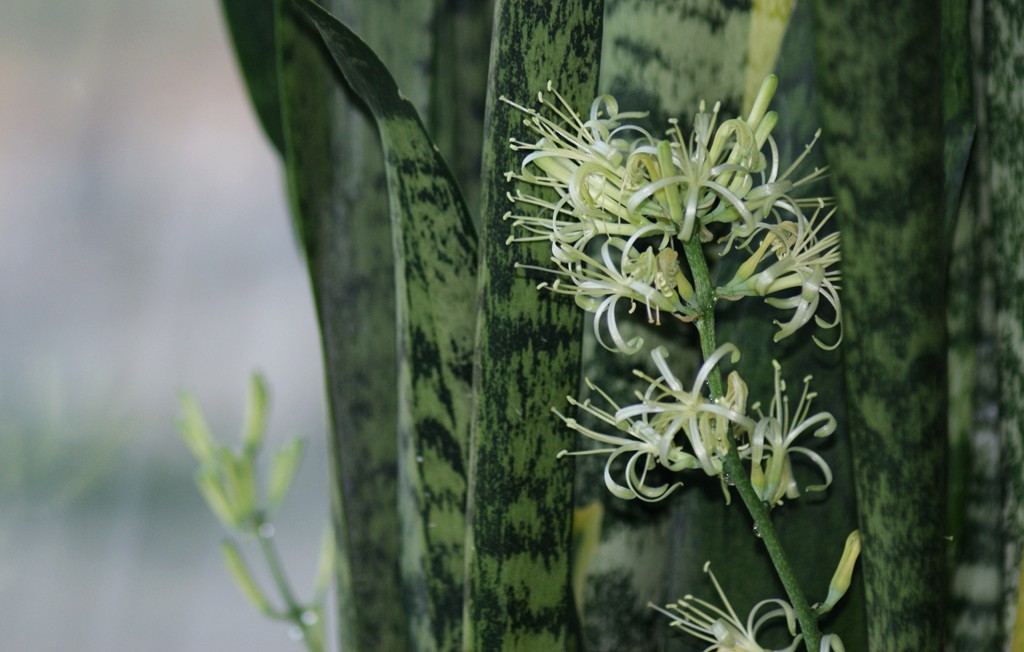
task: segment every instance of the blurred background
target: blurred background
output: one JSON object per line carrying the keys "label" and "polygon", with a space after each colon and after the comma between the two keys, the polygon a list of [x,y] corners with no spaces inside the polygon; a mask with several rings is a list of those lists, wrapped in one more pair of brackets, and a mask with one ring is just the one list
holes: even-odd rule
{"label": "blurred background", "polygon": [[327,520],[324,405],[317,330],[304,265],[288,224],[280,168],[249,107],[215,0],[43,0],[0,1],[0,649],[22,652],[299,650],[286,636],[286,626],[261,619],[236,589],[219,559],[220,526],[203,504],[193,482],[194,464],[175,430],[178,392],[186,388],[198,397],[216,437],[235,442],[240,436],[248,374],[263,371],[271,389],[270,446],[297,434],[310,440],[301,474],[276,526],[292,583],[303,598],[309,595],[322,528]]}

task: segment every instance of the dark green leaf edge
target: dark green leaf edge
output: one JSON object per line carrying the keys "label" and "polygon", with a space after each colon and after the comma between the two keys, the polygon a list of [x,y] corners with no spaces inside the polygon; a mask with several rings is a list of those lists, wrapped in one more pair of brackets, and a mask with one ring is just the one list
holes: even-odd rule
{"label": "dark green leaf edge", "polygon": [[274,2],[252,2],[248,0],[221,0],[221,7],[249,95],[262,129],[279,155],[284,156],[285,147],[276,59],[276,30]]}

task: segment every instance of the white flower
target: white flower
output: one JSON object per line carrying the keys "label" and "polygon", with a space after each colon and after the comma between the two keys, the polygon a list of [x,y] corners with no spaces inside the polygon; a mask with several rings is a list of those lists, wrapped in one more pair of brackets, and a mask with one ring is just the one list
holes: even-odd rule
{"label": "white flower", "polygon": [[[792,471],[791,453],[797,453],[805,456],[822,472],[824,483],[805,487],[803,491],[822,491],[831,484],[832,474],[829,466],[820,455],[809,449],[792,445],[801,434],[812,429],[814,437],[821,438],[831,435],[836,429],[836,420],[829,412],[821,412],[808,417],[815,393],[809,391],[810,376],[805,377],[803,392],[795,411],[791,412],[785,383],[781,376],[781,367],[777,361],[772,361],[775,372],[775,393],[767,416],[762,414],[750,438],[750,446],[741,452],[741,456],[751,460],[751,481],[761,500],[773,506],[781,503],[783,498],[797,498],[801,493]],[[759,406],[755,405],[754,409],[760,412]]]}
{"label": "white flower", "polygon": [[[619,498],[655,501],[664,498],[682,483],[647,486],[647,474],[659,465],[671,472],[700,468],[713,477],[722,473],[721,457],[727,451],[726,430],[730,423],[752,430],[754,422],[742,413],[747,389],[737,375],[731,376],[732,385],[730,397],[720,402],[711,401],[700,393],[713,367],[726,355],[732,354],[734,363],[739,353],[734,345],[726,344],[714,352],[701,367],[691,390],[687,391],[667,366],[665,349],[659,346],[651,355],[662,376],[652,379],[639,372],[650,384],[645,393],[636,393],[640,403],[622,408],[588,380],[588,387],[595,391],[614,409],[613,413],[594,407],[589,401],[579,402],[569,397],[569,403],[630,436],[609,435],[587,428],[573,419],[556,412],[570,428],[606,446],[598,449],[571,452],[563,451],[560,455],[610,454],[605,466],[605,483],[611,493]],[[625,454],[629,454],[625,472],[625,485],[613,480],[612,467],[615,460]]]}
{"label": "white flower", "polygon": [[[626,211],[624,203],[624,188],[630,187],[635,170],[626,160],[636,144],[623,136],[639,136],[634,140],[641,143],[653,141],[647,131],[637,125],[621,124],[621,120],[644,117],[646,113],[620,112],[613,96],[606,95],[595,99],[591,106],[589,120],[585,121],[548,82],[547,90],[555,99],[550,101],[543,92],[537,95],[543,112],[521,106],[505,98],[500,99],[528,115],[523,123],[541,139],[533,143],[512,139],[511,149],[527,152],[521,164],[520,172],[506,173],[508,180],[517,179],[537,187],[553,189],[560,198],[553,203],[518,192],[513,201],[537,205],[549,211],[557,222],[564,215],[585,223],[598,231],[628,236],[637,228],[653,224],[652,215]],[[516,226],[536,227],[537,223],[530,216],[514,216]]]}
{"label": "white flower", "polygon": [[[547,288],[554,292],[573,296],[578,306],[594,314],[594,329],[598,342],[608,350],[632,354],[639,351],[643,343],[642,338],[636,337],[627,341],[619,331],[616,314],[619,301],[628,299],[631,313],[639,302],[645,305],[648,322],[659,323],[662,311],[684,320],[696,315],[696,308],[681,301],[678,290],[681,273],[669,282],[653,251],[638,252],[633,245],[646,233],[641,229],[628,242],[618,238],[608,238],[601,246],[599,259],[595,259],[579,248],[562,243],[552,243],[552,259],[557,270],[521,265],[516,267],[535,269],[558,276],[553,283],[540,283],[537,288]],[[602,323],[611,339],[611,345],[607,342],[602,332]]]}
{"label": "white flower", "polygon": [[[763,296],[768,304],[777,308],[793,310],[791,318],[784,323],[776,321],[780,328],[774,339],[778,341],[790,335],[813,318],[819,327],[829,329],[841,325],[841,304],[838,296],[840,273],[836,267],[840,261],[840,237],[836,231],[820,238],[820,231],[834,213],[834,209],[820,218],[823,205],[819,207],[809,220],[797,209],[791,218],[775,224],[761,223],[757,232],[765,234],[758,247],[740,267],[732,279],[718,290],[719,297],[733,299],[743,296]],[[816,315],[821,296],[830,304],[835,316],[831,322]],[[815,337],[814,341],[824,348],[836,348],[842,337],[841,333],[835,344],[825,345]]]}
{"label": "white flower", "polygon": [[[757,225],[779,211],[790,212],[804,205],[815,205],[816,199],[792,199],[790,195],[798,188],[822,177],[824,170],[817,169],[802,178],[791,179],[817,140],[817,135],[793,164],[780,173],[778,150],[771,133],[778,121],[778,114],[766,110],[777,86],[777,78],[770,76],[764,80],[753,108],[747,117],[727,120],[718,125],[719,104],[708,113],[703,103],[694,119],[693,130],[689,138],[684,137],[677,120],[670,120],[669,141],[637,145],[634,150],[657,159],[658,170],[626,202],[627,209],[635,210],[651,197],[658,197],[673,222],[679,224],[679,239],[689,240],[693,233],[715,222],[730,223],[734,225],[729,240],[750,235]],[[766,157],[761,151],[767,143],[770,155]]]}
{"label": "white flower", "polygon": [[662,375],[655,380],[637,370],[636,375],[650,383],[645,392],[636,394],[640,402],[616,412],[618,420],[640,417],[647,420],[658,431],[674,433],[681,431],[685,434],[695,455],[706,474],[716,476],[722,473],[722,458],[728,451],[728,426],[733,423],[744,430],[752,430],[755,421],[745,416],[746,386],[734,371],[729,378],[730,394],[720,402],[715,402],[703,396],[701,391],[714,367],[727,355],[731,355],[731,362],[735,363],[739,357],[739,350],[733,344],[724,344],[709,356],[700,369],[691,389],[687,390],[669,368],[666,361],[667,351],[661,346],[652,352],[652,359]]}
{"label": "white flower", "polygon": [[[770,155],[766,160],[766,168],[758,172],[759,182],[755,186],[751,181],[750,188],[742,196],[742,201],[722,205],[713,213],[708,216],[707,222],[732,222],[732,229],[726,239],[725,253],[729,250],[734,240],[748,238],[761,226],[772,220],[781,221],[787,219],[787,215],[801,215],[801,207],[811,207],[827,203],[824,197],[793,198],[793,194],[800,188],[822,178],[827,170],[818,167],[799,179],[791,179],[815,145],[821,134],[820,129],[799,157],[783,172],[779,173],[779,155],[777,145],[769,133],[766,139]],[[762,123],[762,128],[767,124],[773,125],[777,117],[774,113],[767,113]]]}
{"label": "white flower", "polygon": [[[605,483],[610,492],[618,498],[629,500],[636,498],[649,502],[657,501],[667,496],[683,483],[647,485],[647,473],[659,465],[673,472],[699,467],[697,460],[674,443],[674,433],[657,431],[643,420],[618,420],[614,414],[591,405],[589,400],[581,403],[568,396],[569,403],[628,434],[630,438],[604,434],[583,426],[573,419],[554,411],[572,429],[606,446],[601,448],[574,452],[562,451],[559,456],[574,455],[609,454],[604,473]],[[613,478],[611,469],[616,458],[629,453],[625,471],[625,484],[620,484]],[[600,394],[618,413],[619,407],[604,392],[587,380],[588,388]]]}
{"label": "white flower", "polygon": [[793,639],[789,645],[773,652],[795,652],[804,636],[796,633],[796,617],[791,605],[780,599],[767,599],[756,604],[748,616],[745,623],[740,620],[710,568],[710,563],[705,563],[704,570],[711,578],[724,609],[718,607],[704,600],[689,595],[663,608],[650,604],[648,605],[673,619],[670,625],[710,644],[703,652],[770,652],[756,641],[758,633],[767,623],[781,618]]}
{"label": "white flower", "polygon": [[[736,223],[732,237],[749,235],[759,223],[778,210],[792,211],[803,205],[813,205],[817,200],[791,200],[792,191],[822,176],[825,171],[817,169],[800,179],[791,179],[813,145],[813,140],[792,165],[780,172],[777,146],[770,135],[779,117],[766,109],[778,85],[775,76],[766,77],[749,115],[718,122],[718,103],[709,113],[702,102],[689,137],[684,136],[677,120],[671,120],[667,140],[654,138],[646,129],[623,121],[647,116],[643,113],[620,113],[615,98],[605,95],[593,101],[587,122],[548,83],[548,91],[555,99],[538,94],[542,112],[501,99],[528,115],[523,123],[541,138],[533,143],[513,139],[512,149],[526,151],[519,172],[507,172],[508,180],[517,179],[537,187],[554,189],[559,199],[549,200],[518,192],[512,200],[541,207],[551,220],[527,215],[508,215],[528,234],[515,239],[537,239],[550,231],[559,233],[566,224],[577,221],[586,225],[584,230],[628,237],[638,228],[655,227],[667,236],[676,235],[685,242],[712,222]],[[767,143],[771,160],[760,151]]]}
{"label": "white flower", "polygon": [[[648,322],[659,323],[662,310],[688,322],[699,316],[692,286],[674,258],[674,240],[688,241],[696,234],[704,241],[711,239],[711,223],[730,223],[726,251],[739,239],[745,248],[760,234],[760,246],[730,282],[717,290],[721,298],[761,295],[772,306],[793,312],[787,321],[780,322],[776,340],[787,337],[814,317],[818,325],[828,329],[840,324],[838,234],[818,235],[832,213],[818,219],[824,199],[793,199],[794,190],[823,176],[820,168],[798,179],[796,173],[818,136],[790,166],[780,171],[778,149],[771,135],[779,116],[767,109],[777,84],[774,75],[766,78],[748,116],[718,122],[718,104],[709,113],[702,102],[688,138],[673,119],[666,139],[655,138],[645,129],[629,122],[646,114],[620,111],[614,98],[606,95],[593,100],[587,121],[548,83],[547,92],[538,94],[539,109],[530,109],[501,98],[527,116],[523,123],[540,138],[534,143],[513,139],[511,148],[525,153],[518,172],[507,172],[507,179],[523,182],[509,197],[518,207],[504,216],[514,224],[510,242],[550,241],[557,280],[545,287],[574,296],[578,304],[595,314],[595,330],[604,347],[633,354],[641,347],[639,338],[627,341],[617,329],[615,307],[621,298],[646,304]],[[831,323],[816,315],[821,296],[832,305],[836,317]],[[818,205],[819,210],[808,220],[801,207]],[[601,335],[602,325],[612,339],[610,346]],[[599,255],[589,246],[603,240]],[[533,195],[528,186],[542,190]],[[620,250],[612,256],[608,246]]]}

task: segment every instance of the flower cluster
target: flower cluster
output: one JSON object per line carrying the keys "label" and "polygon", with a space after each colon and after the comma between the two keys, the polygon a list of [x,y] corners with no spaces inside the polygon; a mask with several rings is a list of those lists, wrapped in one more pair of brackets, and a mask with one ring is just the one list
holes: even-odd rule
{"label": "flower cluster", "polygon": [[[807,323],[813,316],[817,325],[825,330],[841,325],[841,306],[838,295],[840,274],[836,266],[840,260],[839,234],[834,232],[821,236],[822,229],[834,213],[834,208],[822,216],[825,205],[823,200],[811,216],[807,217],[801,212],[795,212],[792,219],[773,224],[763,224],[755,236],[747,239],[748,245],[756,237],[760,237],[760,242],[729,282],[716,290],[719,298],[736,299],[745,296],[766,296],[766,302],[776,308],[793,310],[791,318],[786,323],[776,322],[781,328],[775,337],[776,342],[788,336]],[[831,305],[834,318],[831,322],[816,315],[820,296]],[[814,337],[815,342],[823,348],[835,348],[841,339],[841,335],[833,345],[826,345]]]}
{"label": "flower cluster", "polygon": [[[596,258],[577,248],[564,245],[552,246],[552,260],[557,266],[555,282],[541,283],[538,287],[573,296],[578,306],[595,315],[594,326],[598,342],[606,348],[631,354],[641,349],[643,340],[636,338],[626,341],[617,327],[616,306],[620,300],[627,299],[633,309],[638,301],[645,304],[648,322],[659,323],[662,311],[679,316],[689,314],[693,311],[682,303],[677,288],[682,284],[689,284],[681,275],[674,250],[666,249],[655,255],[649,247],[644,253],[638,253],[633,245],[637,238],[634,234],[627,242],[618,237],[606,239],[600,248],[600,255]],[[604,322],[612,341],[611,346],[603,337],[600,326]]]}
{"label": "flower cluster", "polygon": [[[766,110],[778,83],[773,75],[765,80],[748,116],[719,121],[719,104],[709,111],[702,103],[688,138],[674,119],[663,139],[632,122],[646,114],[620,111],[613,96],[596,98],[585,121],[549,83],[546,93],[538,93],[539,109],[526,108],[502,98],[527,116],[523,123],[540,138],[535,143],[512,139],[512,149],[525,152],[520,169],[505,176],[537,189],[536,194],[519,189],[510,199],[525,210],[505,215],[514,225],[510,242],[549,241],[551,254],[556,280],[541,286],[573,296],[581,307],[595,314],[594,328],[602,345],[614,351],[636,353],[643,342],[624,339],[614,317],[619,301],[644,304],[648,321],[658,323],[664,313],[688,322],[700,316],[691,279],[680,263],[675,247],[698,236],[702,242],[712,240],[718,230],[726,253],[733,248],[744,249],[749,256],[733,279],[716,291],[724,299],[761,295],[772,306],[793,312],[781,325],[776,340],[790,335],[813,318],[820,327],[831,328],[840,322],[838,234],[821,234],[831,213],[821,214],[825,198],[794,198],[796,191],[825,174],[820,168],[801,176],[797,172],[814,142],[787,168],[781,169],[777,146],[771,134],[779,118],[775,112]],[[832,322],[815,315],[822,296],[835,312]],[[592,241],[600,254],[587,253]]]}
{"label": "flower cluster", "polygon": [[[790,604],[780,599],[767,599],[755,604],[744,624],[739,618],[710,568],[710,563],[705,563],[704,570],[710,577],[724,609],[702,599],[689,595],[663,608],[652,604],[648,605],[672,619],[672,626],[710,644],[703,652],[770,652],[757,641],[758,633],[773,621],[781,619],[792,639],[788,645],[771,652],[794,652],[803,640],[803,634],[797,633],[795,612]],[[819,652],[844,652],[845,648],[838,636],[831,634],[822,638]]]}
{"label": "flower cluster", "polygon": [[[558,455],[606,455],[604,481],[611,494],[625,500],[660,501],[682,486],[682,472],[691,471],[718,478],[728,503],[730,483],[736,483],[770,550],[780,545],[766,511],[805,492],[827,490],[833,476],[823,456],[796,443],[804,432],[825,438],[836,430],[836,419],[827,412],[811,413],[814,397],[806,376],[800,398],[792,410],[779,364],[775,362],[774,394],[765,413],[757,402],[747,411],[748,386],[735,370],[726,374],[718,368],[726,358],[736,364],[740,353],[732,343],[715,348],[714,308],[716,301],[758,297],[787,316],[775,320],[778,342],[812,321],[823,330],[841,325],[839,235],[831,229],[829,202],[825,197],[801,197],[804,187],[825,175],[822,169],[799,172],[821,132],[788,167],[782,166],[773,133],[779,116],[768,108],[778,81],[771,75],[764,82],[747,116],[719,120],[720,105],[710,110],[702,103],[686,136],[676,120],[658,137],[634,122],[646,114],[621,112],[611,95],[595,99],[585,120],[549,83],[533,110],[501,98],[526,115],[524,123],[538,138],[535,142],[512,139],[511,148],[524,153],[520,168],[505,175],[518,186],[508,197],[517,208],[503,216],[514,225],[508,242],[545,242],[554,268],[522,265],[554,278],[537,286],[572,297],[577,305],[592,314],[596,341],[609,350],[633,355],[644,346],[640,337],[626,338],[619,329],[617,313],[643,306],[648,323],[659,324],[665,316],[696,323],[706,357],[692,384],[684,384],[669,367],[664,347],[650,352],[658,377],[634,371],[647,385],[630,404],[620,405],[588,379],[587,386],[606,406],[567,398],[582,420],[554,411],[569,428],[598,443],[590,449],[562,452]],[[792,604],[775,598],[756,604],[745,623],[740,620],[709,568],[705,567],[725,608],[689,595],[662,610],[678,628],[711,644],[704,651],[767,652],[756,639],[769,623],[790,634],[783,652],[793,652],[805,638],[807,647],[819,647],[816,617],[828,611],[847,589],[860,543],[855,533],[848,542],[825,603],[814,614],[800,592],[789,590]],[[740,258],[731,278],[716,288],[705,257],[706,244],[718,239],[721,254]],[[823,482],[800,488],[793,472],[794,456],[801,456],[820,472]],[[821,636],[819,652],[844,649],[837,636]],[[822,348],[835,348],[842,338],[842,330],[830,346],[814,338]]]}
{"label": "flower cluster", "polygon": [[[627,434],[630,438],[600,433],[556,412],[571,428],[607,447],[571,452],[563,450],[562,455],[584,455],[609,453],[604,474],[606,485],[612,494],[623,499],[639,498],[651,502],[664,498],[683,483],[649,486],[647,482],[649,472],[660,466],[671,472],[702,468],[707,475],[718,476],[722,473],[721,457],[728,450],[727,429],[730,421],[750,430],[755,424],[743,414],[747,388],[735,373],[732,377],[739,389],[730,401],[714,402],[702,396],[701,389],[712,369],[727,355],[732,354],[733,363],[740,355],[735,346],[728,344],[721,347],[704,362],[691,389],[687,390],[667,366],[665,348],[659,347],[652,352],[652,359],[662,375],[655,380],[637,371],[650,384],[645,392],[637,395],[639,403],[622,408],[588,380],[588,386],[612,406],[614,413],[595,407],[589,401],[581,402],[569,397],[570,404]],[[630,453],[626,466],[624,486],[613,479],[612,468],[617,457]]]}
{"label": "flower cluster", "polygon": [[[783,498],[797,498],[800,492],[793,475],[791,453],[798,453],[808,458],[822,473],[825,482],[803,489],[807,491],[823,490],[831,484],[831,470],[822,457],[809,449],[793,445],[799,436],[810,429],[816,437],[826,437],[835,430],[835,418],[826,412],[809,415],[814,394],[808,390],[809,377],[805,379],[804,390],[797,408],[791,413],[780,366],[774,362],[776,372],[775,393],[766,416],[757,403],[752,408],[760,417],[756,420],[747,414],[747,385],[735,370],[727,376],[725,395],[717,401],[703,395],[703,389],[711,372],[727,355],[734,364],[739,358],[738,348],[726,343],[707,358],[688,389],[667,365],[667,352],[660,346],[650,356],[661,375],[653,379],[639,370],[634,373],[649,384],[645,391],[636,393],[637,403],[621,407],[591,382],[586,384],[612,407],[611,411],[569,397],[569,403],[624,434],[609,435],[581,424],[576,420],[556,412],[570,428],[603,445],[597,448],[571,452],[563,450],[562,455],[608,454],[604,475],[606,485],[611,493],[620,498],[659,501],[683,483],[649,485],[648,476],[659,466],[672,473],[701,468],[708,476],[723,478],[723,457],[729,453],[730,437],[735,439],[740,457],[750,462],[752,483],[760,498],[771,506],[780,504]],[[618,458],[628,454],[624,484],[614,480],[613,466]]]}

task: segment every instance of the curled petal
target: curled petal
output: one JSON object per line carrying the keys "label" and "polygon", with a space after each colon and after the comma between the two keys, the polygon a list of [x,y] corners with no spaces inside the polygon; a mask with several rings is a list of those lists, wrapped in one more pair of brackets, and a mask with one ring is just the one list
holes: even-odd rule
{"label": "curled petal", "polygon": [[810,410],[816,394],[809,390],[810,376],[804,379],[803,391],[795,409],[791,411],[785,383],[781,376],[781,366],[776,362],[772,362],[775,369],[775,395],[771,402],[768,416],[763,413],[750,434],[750,446],[741,451],[741,457],[750,460],[752,482],[760,499],[773,506],[781,503],[783,497],[793,498],[800,497],[801,493],[792,470],[792,454],[804,455],[823,475],[823,483],[806,486],[804,492],[822,491],[828,488],[832,481],[831,469],[821,455],[809,449],[793,445],[801,434],[811,430],[815,438],[824,438],[836,431],[836,420],[829,412],[822,412],[811,415]]}
{"label": "curled petal", "polygon": [[701,367],[694,383],[694,392],[704,385],[713,368],[727,355],[731,354],[730,362],[734,364],[739,360],[740,356],[739,349],[733,344],[727,343],[718,347],[705,361]]}
{"label": "curled petal", "polygon": [[757,640],[758,632],[770,623],[781,619],[791,638],[788,646],[774,652],[794,652],[803,641],[803,635],[796,633],[797,620],[793,608],[785,601],[778,599],[761,600],[751,611],[744,624],[739,618],[707,563],[704,569],[711,579],[723,607],[689,595],[663,608],[651,604],[647,605],[672,618],[671,625],[697,638],[710,644],[703,652],[768,652]]}
{"label": "curled petal", "polygon": [[845,648],[839,636],[835,634],[828,634],[823,636],[820,645],[819,652],[845,652]]}

